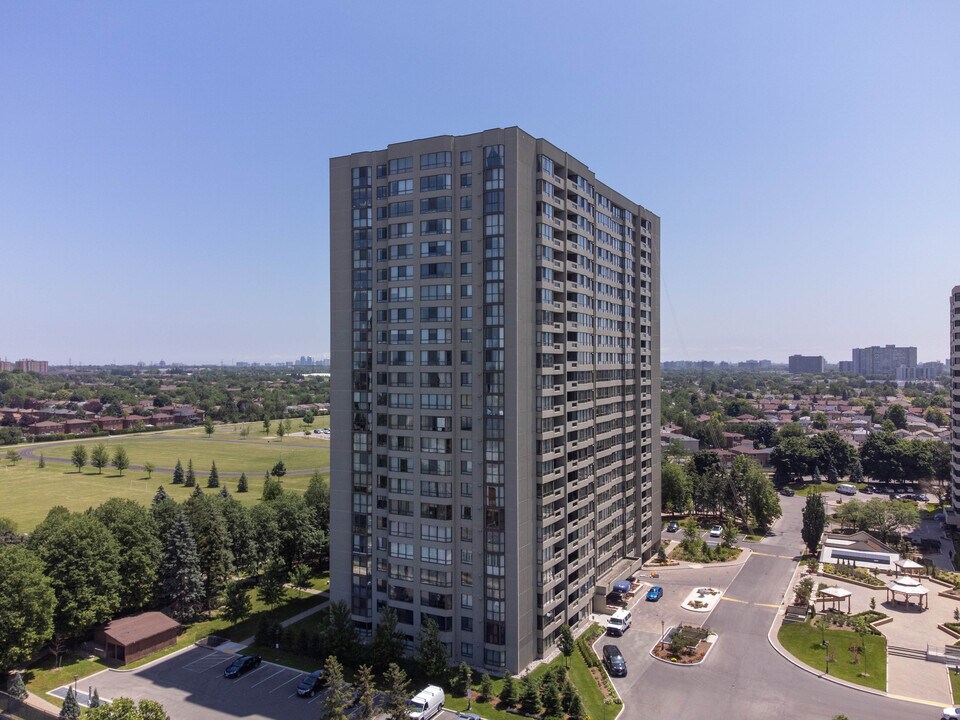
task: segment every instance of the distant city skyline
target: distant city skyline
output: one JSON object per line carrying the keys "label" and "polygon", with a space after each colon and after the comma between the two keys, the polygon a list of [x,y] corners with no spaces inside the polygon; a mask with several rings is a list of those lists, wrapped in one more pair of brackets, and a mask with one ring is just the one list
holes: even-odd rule
{"label": "distant city skyline", "polygon": [[[6,306],[0,355],[97,364],[180,359],[191,362],[271,361],[329,354],[328,158],[405,139],[517,125],[591,160],[591,169],[631,197],[642,198],[662,222],[662,358],[780,361],[795,353],[849,360],[851,348],[890,343],[917,346],[921,362],[948,357],[949,290],[957,284],[960,207],[953,197],[960,184],[960,57],[960,3],[933,0],[921,5],[880,0],[785,5],[762,2],[610,3],[595,7],[559,0],[546,13],[537,2],[503,3],[491,53],[487,34],[464,35],[488,8],[467,4],[433,4],[197,3],[136,3],[0,4],[0,138],[0,238]],[[575,17],[578,52],[562,47]]]}

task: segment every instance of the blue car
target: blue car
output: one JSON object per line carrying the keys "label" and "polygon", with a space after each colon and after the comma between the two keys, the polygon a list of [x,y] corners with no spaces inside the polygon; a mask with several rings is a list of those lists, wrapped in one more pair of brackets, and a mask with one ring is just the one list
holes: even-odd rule
{"label": "blue car", "polygon": [[646,600],[653,602],[658,601],[662,597],[663,593],[663,588],[659,586],[652,586],[646,595]]}

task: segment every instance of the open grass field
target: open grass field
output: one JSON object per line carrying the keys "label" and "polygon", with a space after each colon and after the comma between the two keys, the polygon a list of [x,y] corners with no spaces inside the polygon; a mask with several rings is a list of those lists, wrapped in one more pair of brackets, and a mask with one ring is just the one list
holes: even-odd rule
{"label": "open grass field", "polygon": [[[221,485],[235,492],[239,472],[246,472],[249,482],[249,493],[234,495],[245,504],[254,504],[260,500],[264,474],[281,458],[289,471],[283,479],[285,489],[304,492],[315,469],[327,474],[329,465],[329,440],[318,436],[287,435],[281,442],[274,434],[264,435],[261,423],[248,423],[251,432],[245,439],[240,436],[241,425],[217,425],[214,435],[208,438],[202,428],[51,443],[37,443],[18,446],[24,459],[14,465],[0,458],[0,491],[4,499],[0,515],[14,520],[21,532],[29,531],[44,518],[51,507],[60,505],[79,512],[113,497],[129,498],[148,505],[161,483],[174,499],[182,502],[192,490],[171,484],[173,468],[179,458],[185,468],[192,458],[198,485],[204,487],[212,462],[216,461]],[[90,447],[102,441],[111,453],[121,444],[129,455],[131,467],[120,476],[113,467],[104,468],[102,474],[88,465],[80,474],[69,462],[70,454],[78,442]],[[141,468],[146,461],[157,467],[149,480]],[[314,428],[328,426],[329,417],[315,420]],[[42,452],[47,467],[38,468],[38,457]],[[299,428],[300,420],[293,420],[293,428]]]}
{"label": "open grass field", "polygon": [[[858,663],[853,663],[849,646],[860,644],[860,637],[855,633],[837,629],[828,629],[825,633],[833,660],[830,664],[830,673],[843,680],[886,692],[886,637],[868,634],[864,639],[867,651],[865,663],[862,655]],[[825,650],[821,643],[821,631],[811,626],[809,622],[802,623],[784,623],[778,635],[779,640],[785,649],[802,662],[817,669],[825,668]]]}

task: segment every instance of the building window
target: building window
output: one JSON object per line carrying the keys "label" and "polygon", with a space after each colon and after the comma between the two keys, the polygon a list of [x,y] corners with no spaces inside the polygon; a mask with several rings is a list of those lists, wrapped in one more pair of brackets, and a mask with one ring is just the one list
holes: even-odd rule
{"label": "building window", "polygon": [[452,152],[448,151],[421,154],[420,159],[420,169],[423,170],[451,166],[452,162]]}
{"label": "building window", "polygon": [[460,223],[460,232],[472,232],[472,218],[461,218]]}
{"label": "building window", "polygon": [[468,188],[473,186],[472,178],[472,173],[464,173],[460,175],[460,188]]}
{"label": "building window", "polygon": [[472,150],[466,150],[460,152],[460,165],[468,165],[472,164]]}
{"label": "building window", "polygon": [[452,186],[452,176],[449,174],[426,175],[420,178],[420,192],[430,192],[440,190],[450,190]]}
{"label": "building window", "polygon": [[413,168],[413,157],[406,157],[404,158],[395,159],[389,161],[389,175],[411,172]]}

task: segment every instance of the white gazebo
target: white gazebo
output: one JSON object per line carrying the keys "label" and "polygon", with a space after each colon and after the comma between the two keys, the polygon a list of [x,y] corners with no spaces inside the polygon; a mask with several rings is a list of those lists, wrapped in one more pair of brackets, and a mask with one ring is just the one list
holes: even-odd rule
{"label": "white gazebo", "polygon": [[924,573],[924,566],[910,559],[903,558],[894,563],[897,575],[914,576],[922,576]]}
{"label": "white gazebo", "polygon": [[909,605],[914,597],[917,599],[917,604],[920,609],[925,609],[929,607],[928,590],[920,584],[919,579],[911,576],[897,577],[887,583],[886,588],[888,601],[898,602],[897,595],[903,595],[903,602]]}

